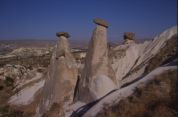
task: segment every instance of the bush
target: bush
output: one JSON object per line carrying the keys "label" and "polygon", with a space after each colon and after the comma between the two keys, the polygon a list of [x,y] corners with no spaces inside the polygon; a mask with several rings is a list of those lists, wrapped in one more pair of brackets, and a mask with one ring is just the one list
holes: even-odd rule
{"label": "bush", "polygon": [[13,79],[10,77],[6,77],[4,81],[4,82],[7,87],[11,87],[9,86],[13,87],[14,83],[14,79]]}
{"label": "bush", "polygon": [[0,107],[0,117],[23,117],[23,112],[18,110],[14,110],[10,108],[10,107],[6,105],[7,106]]}
{"label": "bush", "polygon": [[3,90],[4,88],[4,86],[0,85],[0,90]]}

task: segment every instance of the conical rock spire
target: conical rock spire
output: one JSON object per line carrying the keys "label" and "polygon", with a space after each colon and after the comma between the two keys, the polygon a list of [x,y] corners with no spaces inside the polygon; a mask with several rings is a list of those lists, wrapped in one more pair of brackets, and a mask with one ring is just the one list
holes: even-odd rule
{"label": "conical rock spire", "polygon": [[[38,109],[37,107],[37,112],[36,116],[39,117],[40,117],[49,111],[52,106],[56,104],[57,105],[64,105],[65,102],[71,103],[73,99],[74,91],[75,86],[77,78],[77,69],[76,64],[74,58],[71,53],[70,50],[68,39],[69,36],[68,33],[58,33],[56,34],[59,38],[57,42],[57,44],[53,52],[52,56],[46,77],[45,85],[44,85],[42,98],[40,102]],[[56,110],[60,110],[60,112],[53,113],[52,116],[59,116],[59,114],[63,114],[63,106]]]}
{"label": "conical rock spire", "polygon": [[78,80],[78,84],[76,87],[75,97],[74,100],[77,101],[89,102],[99,98],[103,96],[112,90],[116,88],[116,80],[114,72],[111,66],[110,65],[108,58],[107,36],[107,30],[108,24],[106,21],[99,19],[95,19],[94,21],[97,25],[93,33],[91,40],[89,44],[88,52],[86,58],[85,66],[82,72],[81,78]]}

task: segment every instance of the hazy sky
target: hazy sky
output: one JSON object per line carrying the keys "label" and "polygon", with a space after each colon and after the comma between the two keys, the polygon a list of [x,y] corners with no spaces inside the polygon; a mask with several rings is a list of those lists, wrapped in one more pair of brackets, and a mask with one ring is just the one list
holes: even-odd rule
{"label": "hazy sky", "polygon": [[123,32],[127,31],[131,31],[136,33],[136,38],[148,38],[153,37],[161,32],[165,29],[169,27],[173,26],[177,24],[177,0],[0,0],[0,39],[56,39],[55,33],[59,31],[68,31],[71,35],[71,39],[91,39],[92,30],[96,27],[92,20],[97,17],[102,18],[109,22],[110,25],[108,29],[108,36],[110,40],[116,39],[114,40],[122,39]]}

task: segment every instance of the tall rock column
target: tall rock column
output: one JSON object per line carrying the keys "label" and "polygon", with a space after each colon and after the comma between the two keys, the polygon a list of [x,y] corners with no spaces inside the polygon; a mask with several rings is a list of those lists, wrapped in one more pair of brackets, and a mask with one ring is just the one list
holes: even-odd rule
{"label": "tall rock column", "polygon": [[107,33],[108,23],[105,21],[101,19],[95,19],[94,22],[96,25],[96,27],[93,33],[91,40],[89,44],[88,52],[86,56],[86,59],[84,68],[82,72],[81,78],[78,79],[78,82],[76,88],[75,94],[74,101],[80,101],[88,103],[89,102],[97,99],[103,96],[112,90],[116,88],[116,80],[114,72],[109,62],[108,56],[107,37]]}
{"label": "tall rock column", "polygon": [[65,32],[60,32],[55,34],[60,38],[57,40],[57,44],[53,52],[48,71],[46,75],[46,79],[45,84],[43,89],[43,93],[42,98],[38,107],[37,110],[36,116],[39,117],[47,113],[49,113],[51,107],[56,106],[54,107],[58,107],[57,112],[50,113],[53,115],[47,115],[55,117],[60,115],[58,113],[63,114],[64,107],[63,109],[64,104],[72,102],[74,93],[74,90],[77,78],[77,69],[74,57],[73,56],[70,51],[69,42],[68,43],[69,34]]}

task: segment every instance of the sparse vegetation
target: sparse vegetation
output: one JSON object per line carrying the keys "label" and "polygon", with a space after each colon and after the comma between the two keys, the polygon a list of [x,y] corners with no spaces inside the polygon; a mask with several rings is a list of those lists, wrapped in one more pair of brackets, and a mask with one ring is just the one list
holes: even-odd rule
{"label": "sparse vegetation", "polygon": [[146,75],[148,73],[157,67],[164,64],[169,62],[176,58],[177,58],[177,50],[176,52],[177,48],[177,35],[175,35],[171,37],[172,38],[168,40],[164,48],[162,48],[158,54],[151,59],[150,60],[148,65],[145,70]]}
{"label": "sparse vegetation", "polygon": [[0,107],[0,117],[23,117],[23,112],[19,110],[15,110],[11,108],[7,105],[6,106]]}
{"label": "sparse vegetation", "polygon": [[178,100],[177,85],[177,71],[168,71],[158,76],[156,76],[155,80],[152,81],[145,86],[139,87],[136,88],[134,94],[125,99],[120,101],[119,103],[114,105],[110,107],[108,106],[101,112],[96,116],[99,117],[177,117],[178,115],[178,107],[177,102],[178,104],[177,98]]}
{"label": "sparse vegetation", "polygon": [[0,80],[0,107],[6,103],[8,99],[12,94],[12,87],[10,87],[6,85],[4,80]]}
{"label": "sparse vegetation", "polygon": [[4,81],[5,85],[8,87],[13,87],[14,83],[14,79],[10,77],[6,77]]}
{"label": "sparse vegetation", "polygon": [[3,90],[4,88],[4,86],[0,85],[0,90]]}
{"label": "sparse vegetation", "polygon": [[41,117],[57,117],[57,116],[59,113],[60,108],[61,108],[60,104],[56,103],[53,103],[49,111],[42,115],[44,116]]}

